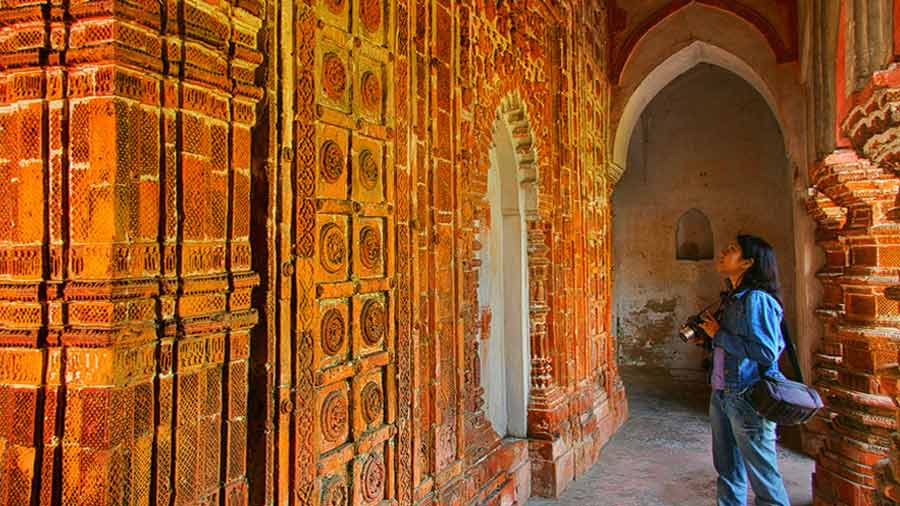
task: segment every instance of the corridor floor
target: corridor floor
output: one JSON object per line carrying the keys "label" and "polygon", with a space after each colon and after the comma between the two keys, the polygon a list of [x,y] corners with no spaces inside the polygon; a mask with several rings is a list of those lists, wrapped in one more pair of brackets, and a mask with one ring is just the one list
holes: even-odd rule
{"label": "corridor floor", "polygon": [[[708,396],[704,389],[688,388],[676,381],[641,374],[634,371],[623,371],[631,411],[630,418],[604,449],[597,464],[569,487],[558,501],[534,498],[528,502],[528,506],[653,506],[661,505],[711,506],[715,504],[715,474],[711,453],[711,438],[707,412]],[[812,504],[811,483],[813,460],[786,448],[779,448],[779,462],[791,499],[792,506],[808,506]],[[747,505],[755,504],[750,491]]]}

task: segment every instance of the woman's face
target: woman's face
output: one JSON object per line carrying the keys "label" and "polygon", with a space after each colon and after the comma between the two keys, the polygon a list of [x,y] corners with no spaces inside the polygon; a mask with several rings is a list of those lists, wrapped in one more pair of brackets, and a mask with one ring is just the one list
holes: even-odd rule
{"label": "woman's face", "polygon": [[725,276],[732,276],[739,275],[746,271],[753,261],[742,258],[742,251],[739,245],[735,240],[724,247],[717,258],[715,263],[717,272]]}

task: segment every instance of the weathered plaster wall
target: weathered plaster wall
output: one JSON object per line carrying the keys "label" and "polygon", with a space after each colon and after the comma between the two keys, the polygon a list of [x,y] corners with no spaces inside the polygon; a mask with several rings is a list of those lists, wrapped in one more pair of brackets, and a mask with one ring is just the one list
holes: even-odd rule
{"label": "weathered plaster wall", "polygon": [[676,260],[676,228],[679,217],[693,207],[702,211],[711,221],[716,253],[739,231],[761,235],[772,243],[779,258],[788,316],[793,323],[793,239],[789,176],[781,132],[770,108],[756,90],[739,77],[716,66],[702,64],[679,77],[662,90],[645,109],[630,143],[628,167],[613,194],[613,230],[614,320],[619,338],[619,355],[621,363],[661,369],[676,375],[702,380],[702,350],[682,343],[675,333],[686,317],[716,299],[723,285],[714,270],[714,260],[694,261]]}

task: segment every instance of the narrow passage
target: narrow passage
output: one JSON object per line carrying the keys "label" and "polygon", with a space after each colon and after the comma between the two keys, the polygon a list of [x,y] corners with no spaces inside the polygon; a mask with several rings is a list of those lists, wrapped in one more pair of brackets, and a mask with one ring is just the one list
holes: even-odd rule
{"label": "narrow passage", "polygon": [[[710,506],[715,504],[715,485],[716,475],[712,462],[710,429],[707,416],[708,394],[704,388],[688,387],[666,376],[649,374],[638,370],[629,369],[621,371],[627,387],[631,417],[604,449],[597,464],[586,474],[570,486],[559,500],[531,499],[527,506],[650,506],[667,505],[690,506]],[[784,447],[779,447],[779,464],[790,494],[792,506],[812,506],[811,479],[814,463],[812,459]],[[751,490],[747,504],[755,504]]]}

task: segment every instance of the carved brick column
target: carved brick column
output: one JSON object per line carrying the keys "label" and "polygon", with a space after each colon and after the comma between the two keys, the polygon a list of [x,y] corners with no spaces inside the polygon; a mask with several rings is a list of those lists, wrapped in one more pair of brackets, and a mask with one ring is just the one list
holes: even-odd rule
{"label": "carved brick column", "polygon": [[567,404],[565,396],[554,380],[552,358],[551,340],[548,334],[550,313],[547,297],[547,285],[550,280],[550,261],[547,255],[549,238],[545,232],[545,222],[529,222],[528,234],[530,323],[531,353],[531,387],[528,411],[529,445],[532,461],[532,486],[535,493],[542,496],[556,496],[564,487],[564,483],[572,480],[574,473],[574,457],[560,437],[559,425],[566,415]]}
{"label": "carved brick column", "polygon": [[[263,93],[254,84],[254,72],[263,57],[256,49],[256,35],[261,27],[261,5],[254,1],[217,5],[174,0],[168,5],[164,36],[167,63],[163,86],[163,117],[164,163],[167,186],[164,232],[165,285],[177,296],[162,316],[165,333],[163,353],[171,353],[168,370],[160,369],[162,401],[174,392],[173,413],[162,407],[160,420],[173,425],[158,428],[161,442],[170,437],[174,465],[171,491],[176,504],[223,500],[226,504],[244,504],[247,496],[245,475],[249,341],[249,330],[256,322],[256,311],[251,308],[251,291],[259,279],[252,271],[249,240],[251,127],[256,123],[255,105]],[[158,467],[168,467],[167,447],[158,450]],[[166,477],[157,486],[167,491]]]}
{"label": "carved brick column", "polygon": [[[478,307],[473,303],[467,310],[472,314],[467,320],[467,324],[475,327],[467,330],[466,348],[465,352],[466,368],[465,386],[467,390],[465,416],[466,457],[467,465],[475,464],[500,445],[501,439],[486,417],[484,409],[485,403],[484,395],[485,390],[481,383],[482,376],[481,365],[482,347],[491,337],[490,329],[493,316],[489,306]],[[481,259],[477,257],[469,261],[465,274],[466,278],[466,292],[473,301],[477,300],[478,275],[482,264]],[[486,203],[478,212],[481,220],[490,220],[490,208]],[[472,246],[473,252],[479,252],[483,247],[476,237]]]}
{"label": "carved brick column", "polygon": [[[609,332],[609,337],[605,342],[606,359],[609,366],[606,376],[607,389],[617,410],[616,428],[620,427],[627,419],[629,411],[624,382],[620,374],[617,353],[617,341],[620,336],[614,336]],[[612,194],[616,183],[621,178],[622,172],[609,163],[609,173],[607,177],[607,186],[608,190],[606,204],[603,208],[603,218],[605,222],[605,229],[609,231],[602,248],[605,259],[605,264],[611,272],[613,263],[612,254],[612,241],[611,237],[613,221],[612,216]],[[610,273],[605,277],[606,308],[605,306],[607,326],[611,325],[613,280]]]}
{"label": "carved brick column", "polygon": [[[47,365],[59,371],[60,356],[58,352],[61,290],[58,283],[63,278],[61,193],[58,184],[62,176],[59,143],[54,146],[53,176],[47,156],[51,144],[43,129],[52,114],[57,124],[61,121],[62,71],[57,65],[41,68],[41,52],[48,52],[58,59],[58,53],[51,50],[46,33],[52,29],[61,34],[62,6],[47,4],[44,16],[34,14],[41,6],[6,6],[2,9],[6,33],[15,33],[19,38],[6,35],[0,57],[0,505],[28,504],[34,492],[49,499],[51,490],[34,477],[47,478],[59,459],[58,445],[54,437],[60,388],[58,375],[47,376]],[[52,359],[48,358],[47,341],[57,342]],[[48,205],[54,208],[45,221],[44,210]],[[54,326],[53,336],[47,330],[52,318]],[[51,100],[55,107],[45,109],[44,103]],[[52,249],[45,242],[45,238],[52,240]]]}
{"label": "carved brick column", "polygon": [[[845,132],[858,150],[887,171],[895,173],[900,166],[900,119],[895,112],[900,104],[900,71],[892,69],[874,73],[864,90],[857,99],[857,106],[851,110],[843,125]],[[872,249],[870,256],[872,262],[876,263],[882,276],[887,279],[882,298],[876,308],[886,307],[890,311],[895,329],[900,319],[898,275],[900,275],[900,239],[888,245]],[[877,473],[878,504],[900,504],[900,443],[897,432],[893,432],[886,445],[889,449],[889,458],[876,465]],[[883,359],[885,366],[880,372],[878,380],[886,394],[892,396],[895,406],[898,401],[897,390],[900,373],[897,366],[898,359],[896,351],[890,351],[891,355]],[[892,201],[881,210],[893,227],[900,227],[900,195],[894,194]],[[895,408],[892,416],[897,417]]]}
{"label": "carved brick column", "polygon": [[[5,39],[2,56],[3,112],[2,224],[0,228],[0,275],[2,279],[0,411],[5,417],[0,444],[0,504],[29,504],[36,495],[41,504],[145,504],[149,501],[152,451],[157,304],[160,261],[157,239],[159,220],[159,78],[150,77],[163,66],[157,33],[161,25],[159,5],[135,5],[130,19],[116,19],[113,13],[119,4],[46,3],[4,6],[4,19],[16,37]],[[48,53],[50,66],[43,69],[41,53]]]}
{"label": "carved brick column", "polygon": [[891,270],[885,263],[894,254],[900,229],[887,219],[886,212],[898,190],[898,181],[894,176],[849,150],[835,152],[813,168],[810,179],[821,194],[811,197],[810,207],[821,224],[816,238],[826,251],[827,265],[818,274],[825,288],[823,303],[818,312],[825,325],[822,349],[818,355],[817,382],[826,398],[827,409],[812,425],[824,433],[817,456],[814,484],[816,504],[851,505],[871,504],[876,484],[874,465],[886,455],[891,433],[897,425],[889,390],[882,384],[881,376],[886,368],[896,364],[897,342],[894,329],[899,315],[896,304],[883,296]]}
{"label": "carved brick column", "polygon": [[[546,225],[538,221],[529,223],[528,237],[529,273],[530,284],[529,309],[531,320],[531,355],[532,359],[531,378],[531,403],[533,407],[551,413],[559,390],[553,378],[552,353],[548,331],[548,316],[550,311],[547,299],[547,284],[549,280],[551,262],[547,256],[548,248],[546,244],[547,238],[543,229]],[[551,426],[555,420],[548,418],[548,422]],[[539,418],[547,415],[538,415]]]}
{"label": "carved brick column", "polygon": [[246,502],[245,456],[247,330],[256,322],[249,295],[256,278],[250,270],[249,231],[249,131],[255,120],[255,69],[262,57],[256,50],[256,33],[262,27],[258,3],[249,0],[239,6],[193,2],[95,2],[91,1],[14,3],[3,7],[4,43],[0,52],[0,118],[3,150],[0,160],[0,415],[0,504],[98,505],[192,504],[202,499],[232,505]]}
{"label": "carved brick column", "polygon": [[[843,302],[841,288],[837,282],[845,264],[846,255],[841,231],[847,220],[847,208],[839,206],[824,193],[818,191],[807,199],[807,211],[817,221],[816,242],[825,252],[825,264],[816,275],[823,286],[823,300],[815,312],[822,321],[827,330],[833,325],[843,307]],[[827,332],[814,357],[814,376],[811,380],[823,398],[828,399],[830,387],[837,384],[842,355],[840,341],[833,339]],[[830,423],[834,414],[827,404],[804,428],[804,448],[811,455],[817,455],[824,445],[829,432]]]}

